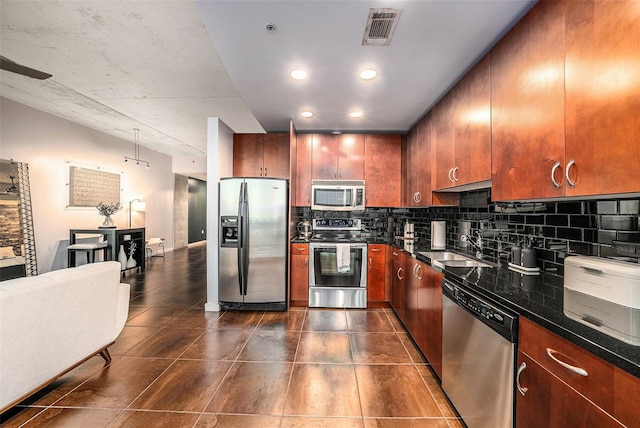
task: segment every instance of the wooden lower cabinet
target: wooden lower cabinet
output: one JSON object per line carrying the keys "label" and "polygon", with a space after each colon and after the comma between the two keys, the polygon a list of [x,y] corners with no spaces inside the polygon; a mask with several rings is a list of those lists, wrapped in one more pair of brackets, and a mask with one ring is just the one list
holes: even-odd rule
{"label": "wooden lower cabinet", "polygon": [[391,288],[391,305],[400,320],[403,321],[405,314],[405,299],[406,273],[403,265],[405,256],[403,251],[393,247],[391,247],[390,252]]}
{"label": "wooden lower cabinet", "polygon": [[305,306],[308,304],[309,274],[309,245],[304,243],[293,243],[291,247],[290,288],[290,300],[292,306]]}
{"label": "wooden lower cabinet", "polygon": [[516,426],[520,428],[559,427],[587,428],[594,427],[623,427],[618,422],[575,390],[530,358],[524,352],[519,352],[518,367],[525,363],[526,367],[520,375],[519,382],[522,388],[526,388],[524,395],[517,392]]}
{"label": "wooden lower cabinet", "polygon": [[[637,400],[631,397],[640,392],[640,379],[620,370],[591,353],[521,316],[519,330],[518,376],[516,380],[520,391],[516,392],[516,419],[518,428],[527,427],[607,427],[638,426]],[[565,365],[576,367],[574,371]]]}
{"label": "wooden lower cabinet", "polygon": [[387,245],[383,244],[369,244],[368,247],[367,286],[367,298],[368,304],[374,304],[390,300],[386,294],[387,273],[386,264],[386,253]]}
{"label": "wooden lower cabinet", "polygon": [[392,270],[391,305],[409,333],[438,376],[442,377],[442,299],[441,282],[444,275],[440,272],[406,254],[402,251],[392,247],[390,250],[392,254],[390,264]]}
{"label": "wooden lower cabinet", "polygon": [[417,273],[419,280],[417,302],[418,313],[417,317],[418,327],[415,338],[416,342],[424,355],[440,378],[442,377],[442,314],[443,310],[442,299],[442,290],[441,285],[444,275],[424,263],[420,263]]}

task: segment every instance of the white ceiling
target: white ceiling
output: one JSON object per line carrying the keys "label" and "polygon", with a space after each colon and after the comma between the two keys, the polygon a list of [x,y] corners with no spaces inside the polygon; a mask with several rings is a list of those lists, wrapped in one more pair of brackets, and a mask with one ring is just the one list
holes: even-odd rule
{"label": "white ceiling", "polygon": [[[536,1],[528,0],[318,1],[218,1],[214,0],[126,1],[39,1],[1,0],[0,55],[27,66],[53,74],[49,80],[39,81],[4,71],[0,71],[0,95],[132,142],[134,128],[140,128],[140,145],[171,155],[203,156],[206,152],[206,117],[219,117],[236,133],[288,131],[290,118],[299,131],[406,131],[495,43]],[[369,7],[390,7],[404,9],[390,47],[361,46]],[[292,82],[287,73],[294,65],[308,68],[309,78],[303,82]],[[380,74],[371,82],[361,82],[356,75],[363,66],[375,66]],[[301,119],[298,113],[306,107],[316,112],[313,119]],[[365,117],[355,120],[348,117],[349,111],[362,108]],[[270,34],[265,29],[267,22],[277,24],[278,31]]]}

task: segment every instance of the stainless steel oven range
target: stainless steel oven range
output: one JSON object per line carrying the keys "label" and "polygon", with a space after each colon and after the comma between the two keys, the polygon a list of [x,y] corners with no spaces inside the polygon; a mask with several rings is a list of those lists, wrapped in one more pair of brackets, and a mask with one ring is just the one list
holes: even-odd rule
{"label": "stainless steel oven range", "polygon": [[360,237],[361,223],[359,219],[314,219],[314,234],[310,242],[309,273],[309,307],[348,308],[366,308],[367,300],[367,243]]}

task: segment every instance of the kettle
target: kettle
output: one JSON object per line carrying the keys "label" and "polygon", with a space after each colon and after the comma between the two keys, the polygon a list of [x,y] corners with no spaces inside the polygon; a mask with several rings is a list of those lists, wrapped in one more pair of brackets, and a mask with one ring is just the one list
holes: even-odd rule
{"label": "kettle", "polygon": [[306,239],[310,238],[312,234],[312,226],[310,222],[308,221],[302,221],[297,224],[297,230],[299,237]]}

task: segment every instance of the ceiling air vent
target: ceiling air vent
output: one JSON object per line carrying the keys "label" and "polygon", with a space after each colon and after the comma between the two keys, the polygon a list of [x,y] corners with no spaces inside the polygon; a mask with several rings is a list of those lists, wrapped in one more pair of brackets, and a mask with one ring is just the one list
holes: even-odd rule
{"label": "ceiling air vent", "polygon": [[402,9],[380,8],[370,8],[362,42],[362,46],[386,46],[390,44],[399,19],[402,13]]}

